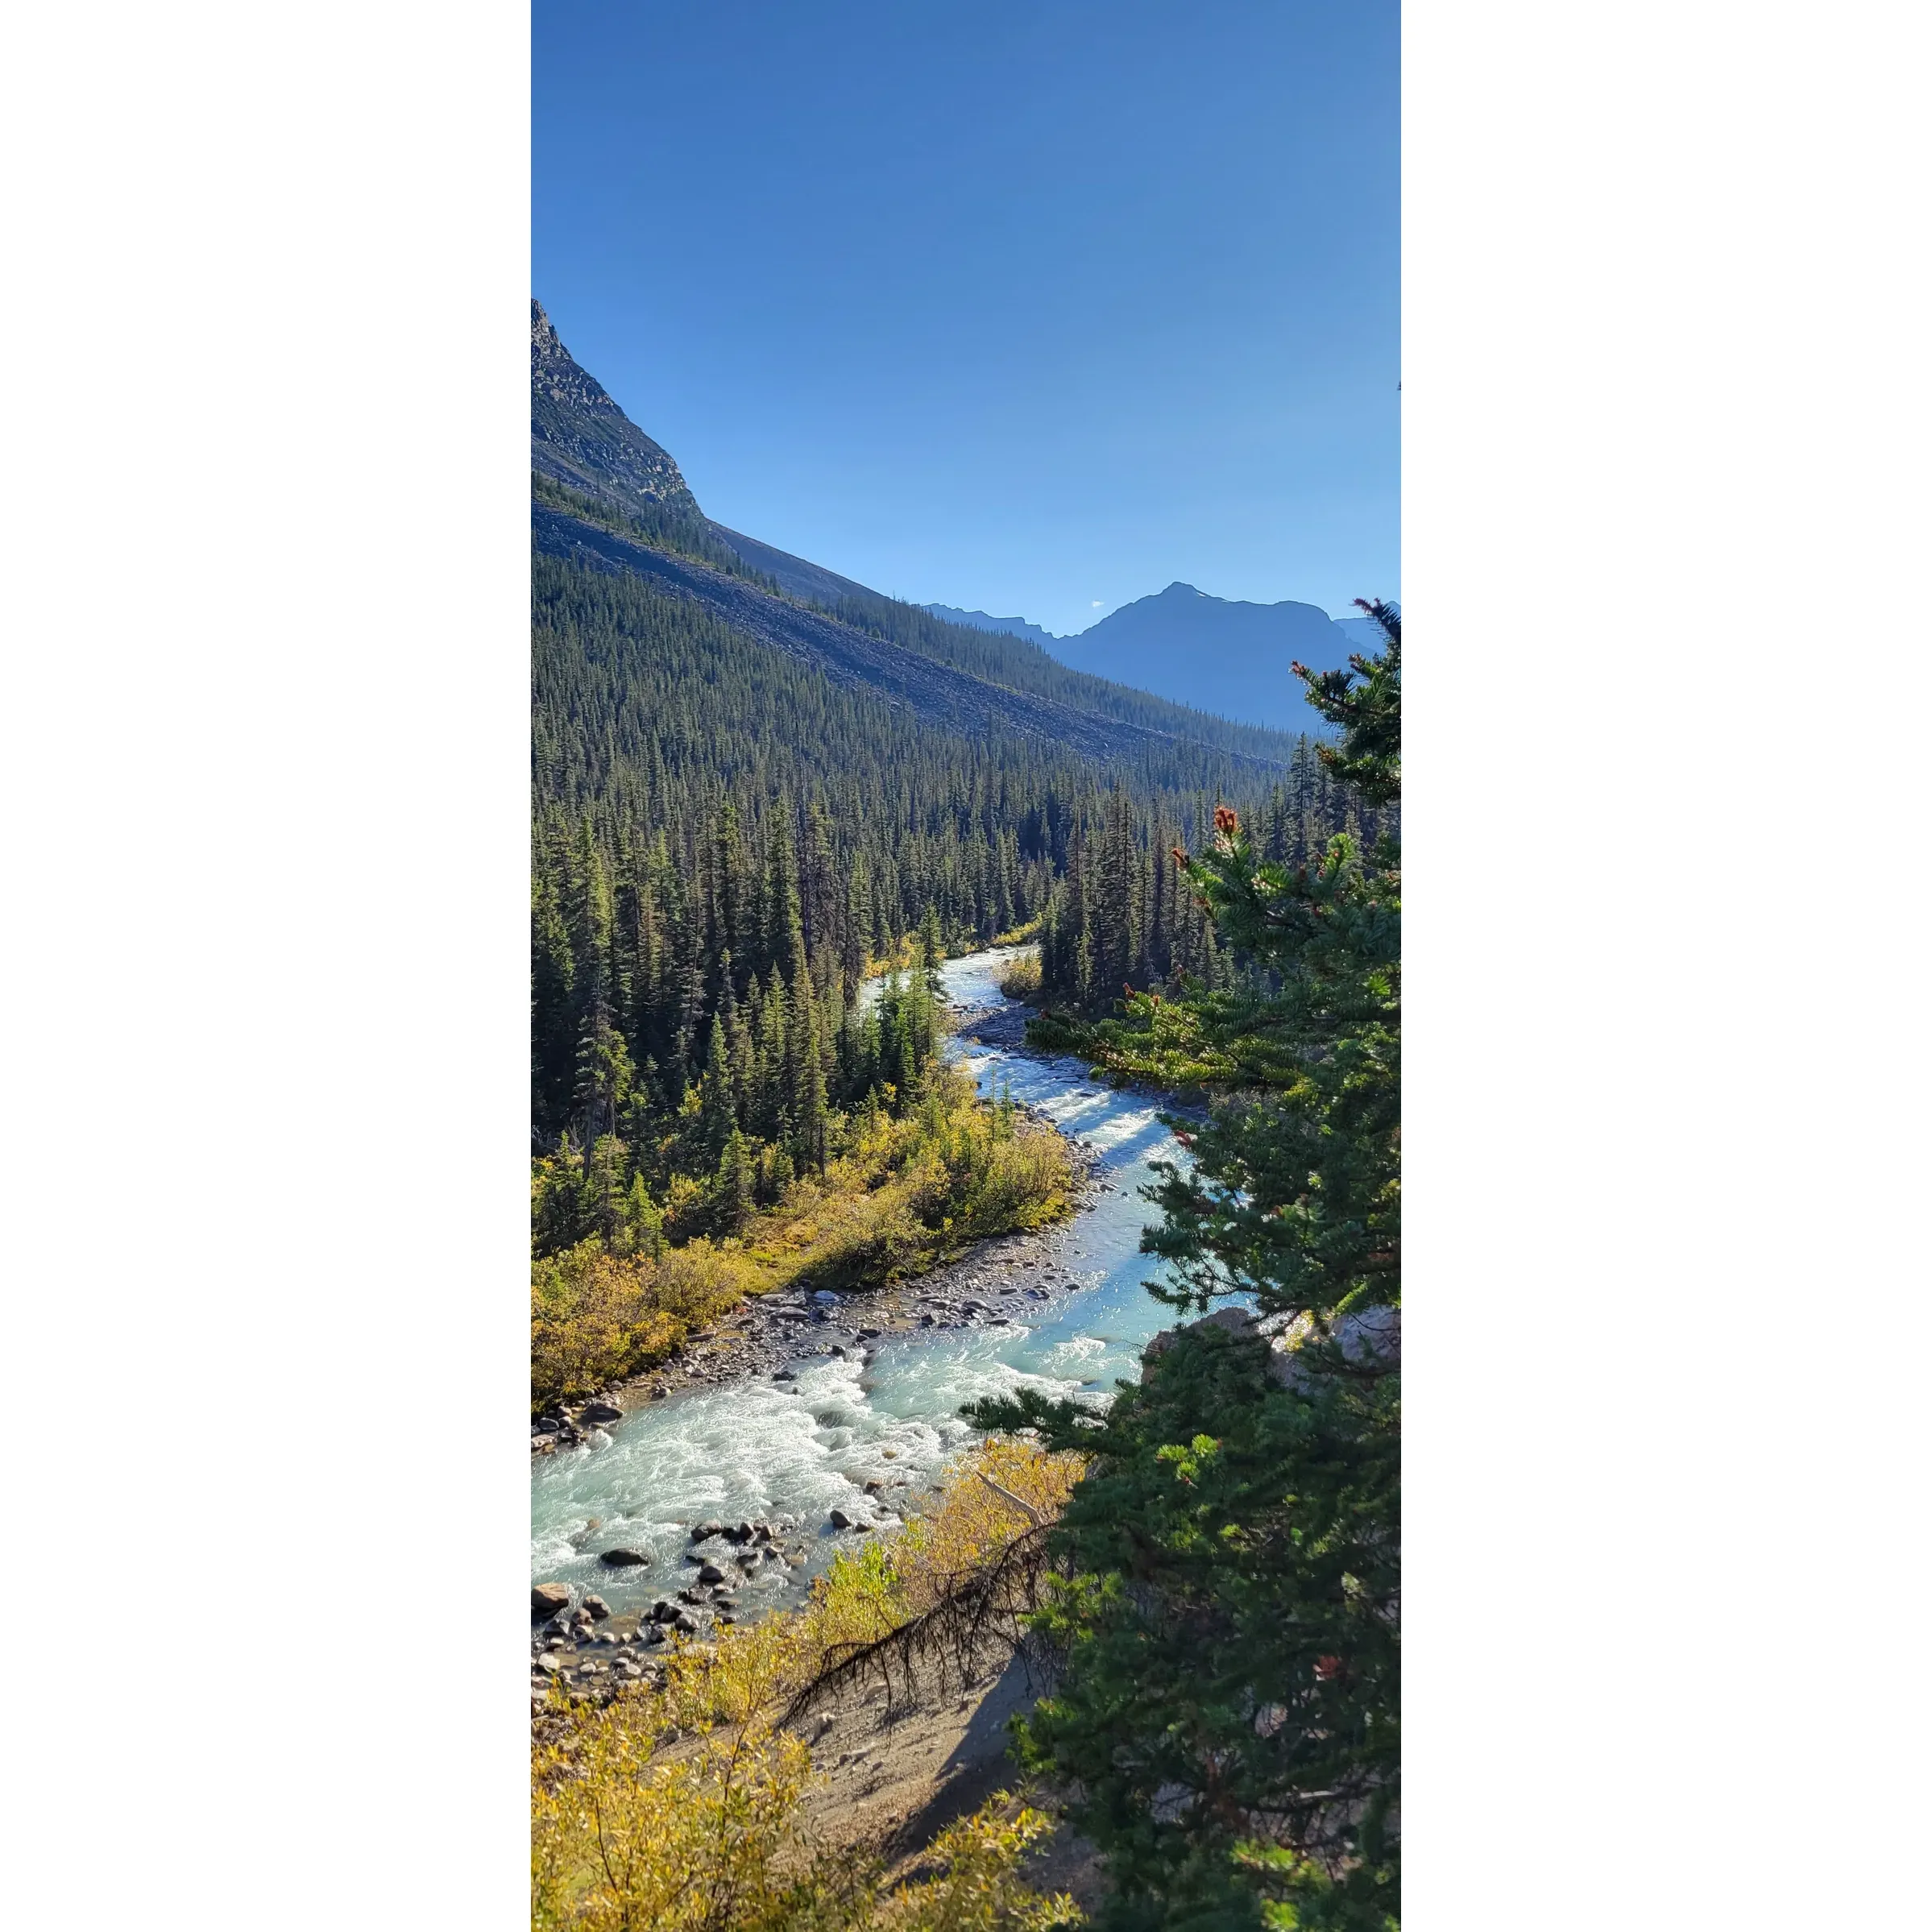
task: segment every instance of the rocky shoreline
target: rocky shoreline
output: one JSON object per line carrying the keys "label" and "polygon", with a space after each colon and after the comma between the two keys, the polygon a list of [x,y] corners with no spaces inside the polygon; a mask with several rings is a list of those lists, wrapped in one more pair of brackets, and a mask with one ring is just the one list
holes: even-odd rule
{"label": "rocky shoreline", "polygon": [[[869,1359],[871,1344],[885,1336],[1001,1325],[1084,1285],[1065,1269],[1058,1251],[1064,1222],[1043,1231],[997,1238],[979,1244],[961,1259],[893,1287],[859,1295],[793,1292],[746,1308],[664,1368],[566,1416],[547,1416],[544,1453],[572,1443],[594,1443],[603,1428],[636,1407],[679,1392],[758,1377],[784,1383],[815,1358]],[[790,1518],[694,1525],[686,1558],[690,1583],[640,1614],[614,1616],[595,1594],[580,1597],[562,1583],[539,1583],[532,1588],[533,1690],[559,1676],[583,1694],[604,1695],[645,1675],[646,1655],[674,1631],[699,1636],[714,1622],[733,1622],[738,1590],[779,1565],[800,1569],[819,1537],[856,1537],[898,1524],[892,1507],[911,1499],[910,1480],[869,1484],[877,1508],[869,1519],[834,1511],[827,1524],[803,1526]],[[620,1569],[633,1553],[618,1548],[599,1553],[607,1566]]]}

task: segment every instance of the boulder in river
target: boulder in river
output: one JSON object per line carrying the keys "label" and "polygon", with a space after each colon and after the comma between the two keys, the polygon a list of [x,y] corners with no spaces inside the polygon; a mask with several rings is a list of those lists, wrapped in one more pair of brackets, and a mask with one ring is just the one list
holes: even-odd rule
{"label": "boulder in river", "polygon": [[695,1526],[690,1532],[690,1540],[694,1543],[723,1536],[726,1533],[725,1526],[717,1520],[707,1520]]}
{"label": "boulder in river", "polygon": [[570,1599],[569,1586],[560,1583],[545,1583],[533,1586],[531,1594],[533,1618],[552,1617],[568,1608]]}
{"label": "boulder in river", "polygon": [[594,1401],[586,1405],[580,1412],[580,1421],[600,1424],[615,1422],[622,1420],[623,1412],[614,1405],[599,1401]]}
{"label": "boulder in river", "polygon": [[651,1559],[649,1553],[632,1548],[620,1547],[600,1553],[599,1561],[607,1565],[613,1567],[641,1566],[649,1564]]}
{"label": "boulder in river", "polygon": [[701,1584],[713,1585],[723,1582],[726,1573],[723,1569],[715,1564],[707,1562],[698,1572],[698,1580]]}
{"label": "boulder in river", "polygon": [[852,1526],[853,1519],[842,1508],[834,1507],[829,1511],[829,1520],[834,1530],[843,1530]]}
{"label": "boulder in river", "polygon": [[583,1607],[591,1619],[600,1621],[607,1619],[612,1615],[608,1606],[600,1596],[591,1594],[584,1598]]}

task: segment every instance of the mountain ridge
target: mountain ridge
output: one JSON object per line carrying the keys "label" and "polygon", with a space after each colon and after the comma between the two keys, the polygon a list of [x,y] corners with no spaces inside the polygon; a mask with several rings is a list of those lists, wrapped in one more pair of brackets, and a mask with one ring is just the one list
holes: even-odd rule
{"label": "mountain ridge", "polygon": [[626,508],[636,498],[676,513],[696,516],[701,513],[674,458],[633,424],[600,384],[570,355],[538,301],[531,301],[532,469],[554,481]]}
{"label": "mountain ridge", "polygon": [[703,513],[671,455],[637,428],[596,380],[576,363],[534,297],[532,302],[532,457],[533,476],[553,487],[533,501],[533,543],[538,552],[591,570],[639,575],[698,604],[752,641],[811,661],[835,681],[867,682],[893,702],[950,729],[976,733],[1004,729],[1056,743],[1093,759],[1138,756],[1163,741],[1186,744],[1255,767],[1284,768],[1293,755],[1295,737],[1069,667],[1029,640],[956,624],[719,524]]}
{"label": "mountain ridge", "polygon": [[919,607],[942,620],[989,632],[1001,632],[1027,639],[1050,652],[1059,640],[1042,627],[1019,617],[1001,618],[978,610],[968,611],[939,603],[928,603]]}

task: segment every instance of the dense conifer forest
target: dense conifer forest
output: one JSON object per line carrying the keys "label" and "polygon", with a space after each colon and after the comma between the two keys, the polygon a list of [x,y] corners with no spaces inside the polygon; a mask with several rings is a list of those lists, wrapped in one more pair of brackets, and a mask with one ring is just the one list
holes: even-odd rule
{"label": "dense conifer forest", "polygon": [[1175,887],[1168,848],[1205,836],[1217,804],[1232,796],[1255,812],[1273,847],[1296,859],[1362,815],[1329,777],[1308,740],[1287,740],[1287,769],[1258,767],[1193,740],[1149,737],[1129,768],[1108,769],[1022,735],[971,737],[944,731],[734,631],[690,602],[642,582],[542,556],[533,560],[533,1126],[537,1151],[595,1171],[574,1209],[540,1191],[539,1246],[554,1248],[629,1214],[642,1226],[670,1210],[674,1228],[710,1224],[677,1180],[715,1189],[726,1163],[749,1163],[761,1201],[805,1166],[823,1167],[829,1117],[875,1094],[888,1108],[910,1090],[929,1051],[930,1000],[917,973],[861,1014],[859,989],[923,929],[935,957],[1022,931],[1041,933],[1047,997],[1085,1010],[1182,972],[1207,985],[1224,983],[1228,964],[1194,895]]}

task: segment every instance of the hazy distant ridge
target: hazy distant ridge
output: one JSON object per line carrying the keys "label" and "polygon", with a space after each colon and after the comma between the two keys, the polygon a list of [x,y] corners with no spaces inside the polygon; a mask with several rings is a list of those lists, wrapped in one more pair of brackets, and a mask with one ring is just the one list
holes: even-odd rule
{"label": "hazy distant ridge", "polygon": [[921,607],[938,617],[985,631],[1006,633],[1026,639],[1052,651],[1059,641],[1043,628],[1020,617],[997,617],[980,611],[968,611],[938,603],[930,603]]}
{"label": "hazy distant ridge", "polygon": [[1279,728],[1308,730],[1312,717],[1302,686],[1289,667],[1296,658],[1313,670],[1339,669],[1361,644],[1318,606],[1292,601],[1262,604],[1221,599],[1177,581],[1158,594],[1126,604],[1078,635],[1051,640],[1048,647],[1063,663],[1221,715]]}

